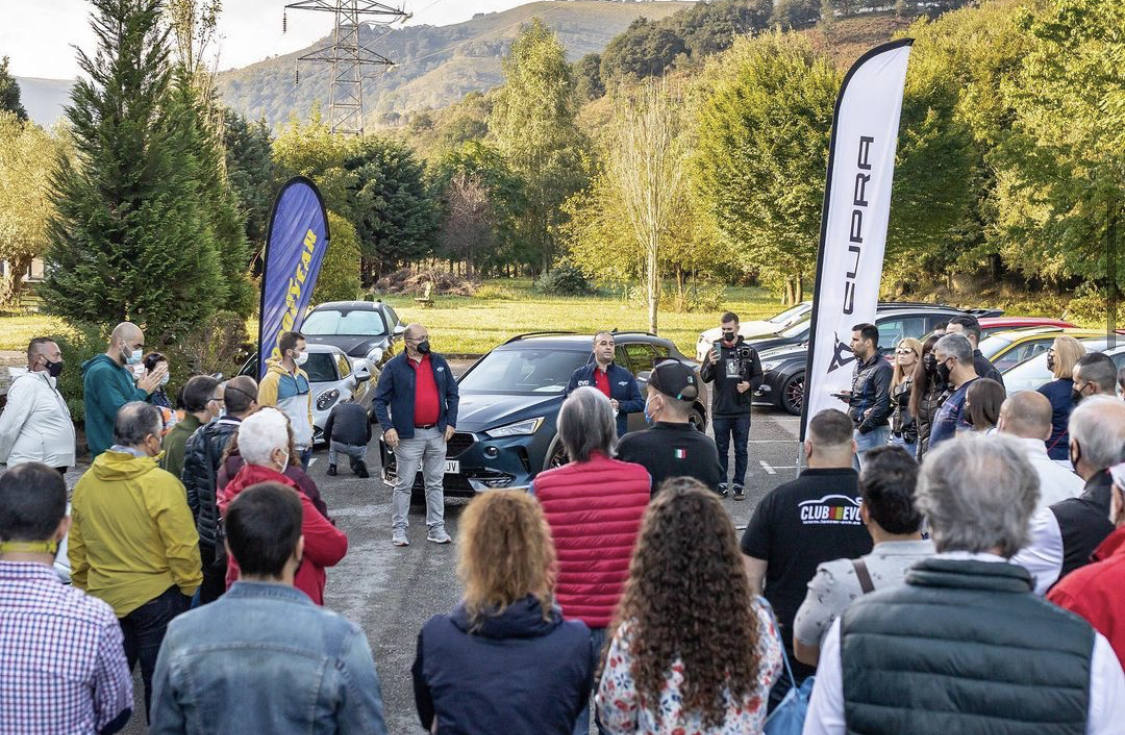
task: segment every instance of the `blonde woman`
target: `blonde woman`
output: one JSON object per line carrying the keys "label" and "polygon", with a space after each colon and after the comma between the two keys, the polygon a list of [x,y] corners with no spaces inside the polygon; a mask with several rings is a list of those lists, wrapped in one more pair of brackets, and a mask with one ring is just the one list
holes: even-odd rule
{"label": "blonde woman", "polygon": [[565,621],[554,600],[552,571],[556,558],[550,532],[537,500],[523,491],[493,491],[474,498],[461,517],[459,573],[464,589],[463,601],[449,614],[435,615],[421,629],[412,670],[416,704],[422,725],[427,732],[490,735],[570,735],[590,693],[593,670],[593,655],[588,627],[580,621]]}
{"label": "blonde woman", "polygon": [[892,408],[890,444],[905,448],[911,456],[915,456],[918,438],[918,426],[910,410],[910,399],[915,369],[921,362],[923,346],[920,340],[908,337],[901,340],[896,347],[890,392]]}
{"label": "blonde woman", "polygon": [[1075,365],[1086,353],[1085,347],[1074,338],[1066,335],[1059,335],[1047,352],[1047,364],[1055,379],[1037,389],[1050,401],[1052,408],[1052,432],[1046,443],[1049,458],[1071,469],[1069,461],[1069,439],[1067,428],[1070,414],[1074,406],[1072,373]]}

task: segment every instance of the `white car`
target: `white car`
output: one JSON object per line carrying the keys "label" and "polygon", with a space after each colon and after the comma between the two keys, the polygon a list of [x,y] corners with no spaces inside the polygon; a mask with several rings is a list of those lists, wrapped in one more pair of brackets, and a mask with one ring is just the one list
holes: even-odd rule
{"label": "white car", "polygon": [[[739,332],[745,339],[775,334],[789,327],[810,317],[812,306],[812,301],[804,301],[765,320],[760,320],[741,322]],[[713,343],[721,338],[721,327],[714,327],[701,333],[697,343],[697,351],[696,360],[702,363],[713,346]]]}
{"label": "white car", "polygon": [[[1043,352],[1022,362],[1002,373],[1006,391],[1009,395],[1016,392],[1026,390],[1035,390],[1054,379],[1046,364],[1046,353]],[[1107,350],[1107,340],[1103,337],[1079,340],[1088,352],[1102,352],[1111,357],[1118,370],[1125,365],[1125,339],[1118,339],[1116,347]]]}

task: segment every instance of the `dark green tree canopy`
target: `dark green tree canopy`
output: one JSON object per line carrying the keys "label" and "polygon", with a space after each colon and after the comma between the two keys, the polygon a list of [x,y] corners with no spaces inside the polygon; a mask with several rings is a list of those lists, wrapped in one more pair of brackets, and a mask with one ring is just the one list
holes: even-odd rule
{"label": "dark green tree canopy", "polygon": [[28,115],[21,101],[21,91],[19,85],[9,71],[9,57],[5,56],[0,60],[0,111],[13,112],[22,123],[28,119]]}

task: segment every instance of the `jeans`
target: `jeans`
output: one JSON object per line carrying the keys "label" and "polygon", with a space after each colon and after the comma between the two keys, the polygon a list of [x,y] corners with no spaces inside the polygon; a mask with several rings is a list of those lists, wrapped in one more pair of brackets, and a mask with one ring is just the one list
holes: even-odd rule
{"label": "jeans", "polygon": [[854,466],[857,471],[861,469],[863,461],[863,455],[870,450],[883,446],[887,444],[891,434],[889,426],[885,425],[871,430],[865,434],[861,434],[857,429],[854,433],[854,438],[857,445],[856,455],[854,461]]}
{"label": "jeans", "polygon": [[734,443],[735,463],[734,474],[730,481],[732,485],[744,486],[748,462],[748,446],[751,417],[749,413],[744,415],[729,417],[713,417],[712,421],[717,449],[722,470],[723,482],[727,482],[728,464],[728,448],[732,435]]}
{"label": "jeans", "polygon": [[299,457],[303,471],[307,471],[314,450],[310,447],[308,448],[298,448]]}
{"label": "jeans", "polygon": [[169,624],[174,617],[190,608],[191,598],[182,594],[178,586],[172,586],[159,596],[142,605],[119,620],[124,636],[124,648],[130,672],[140,661],[146,711],[146,722],[151,720],[152,679],[159,651]]}
{"label": "jeans", "polygon": [[[600,666],[602,651],[606,641],[606,628],[590,628],[590,636],[592,653],[594,664],[593,669],[596,673]],[[576,720],[573,735],[588,735],[590,731],[590,705],[589,700]],[[595,725],[599,735],[606,735],[598,719],[595,710]],[[599,683],[596,679],[593,683],[593,689],[590,695],[591,699],[597,692]]]}
{"label": "jeans", "polygon": [[215,548],[200,543],[200,550],[202,565],[203,582],[197,592],[198,606],[207,604],[216,600],[226,592],[226,573],[227,569],[225,553],[221,561],[216,564],[215,555]]}
{"label": "jeans", "polygon": [[917,452],[917,442],[908,442],[901,436],[896,436],[891,432],[887,443],[892,446],[898,446],[904,448],[912,458],[916,458]]}
{"label": "jeans", "polygon": [[365,460],[367,449],[367,445],[352,445],[330,440],[330,446],[328,454],[328,462],[331,467],[337,465],[338,454],[343,454],[349,457],[351,469],[355,471],[358,463]]}
{"label": "jeans", "polygon": [[446,452],[446,444],[442,430],[436,426],[428,429],[415,429],[413,438],[401,439],[394,451],[396,461],[397,477],[393,492],[393,514],[392,523],[394,531],[404,530],[409,526],[408,515],[412,488],[417,473],[421,469],[425,486],[426,512],[426,525],[431,530],[444,528],[444,501],[443,486]]}

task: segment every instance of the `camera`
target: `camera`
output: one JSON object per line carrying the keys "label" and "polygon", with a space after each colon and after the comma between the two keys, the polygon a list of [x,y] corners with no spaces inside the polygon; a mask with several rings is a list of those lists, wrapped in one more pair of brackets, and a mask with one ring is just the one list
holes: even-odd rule
{"label": "camera", "polygon": [[736,349],[736,355],[739,360],[750,360],[752,356],[752,347],[745,345],[739,345]]}

